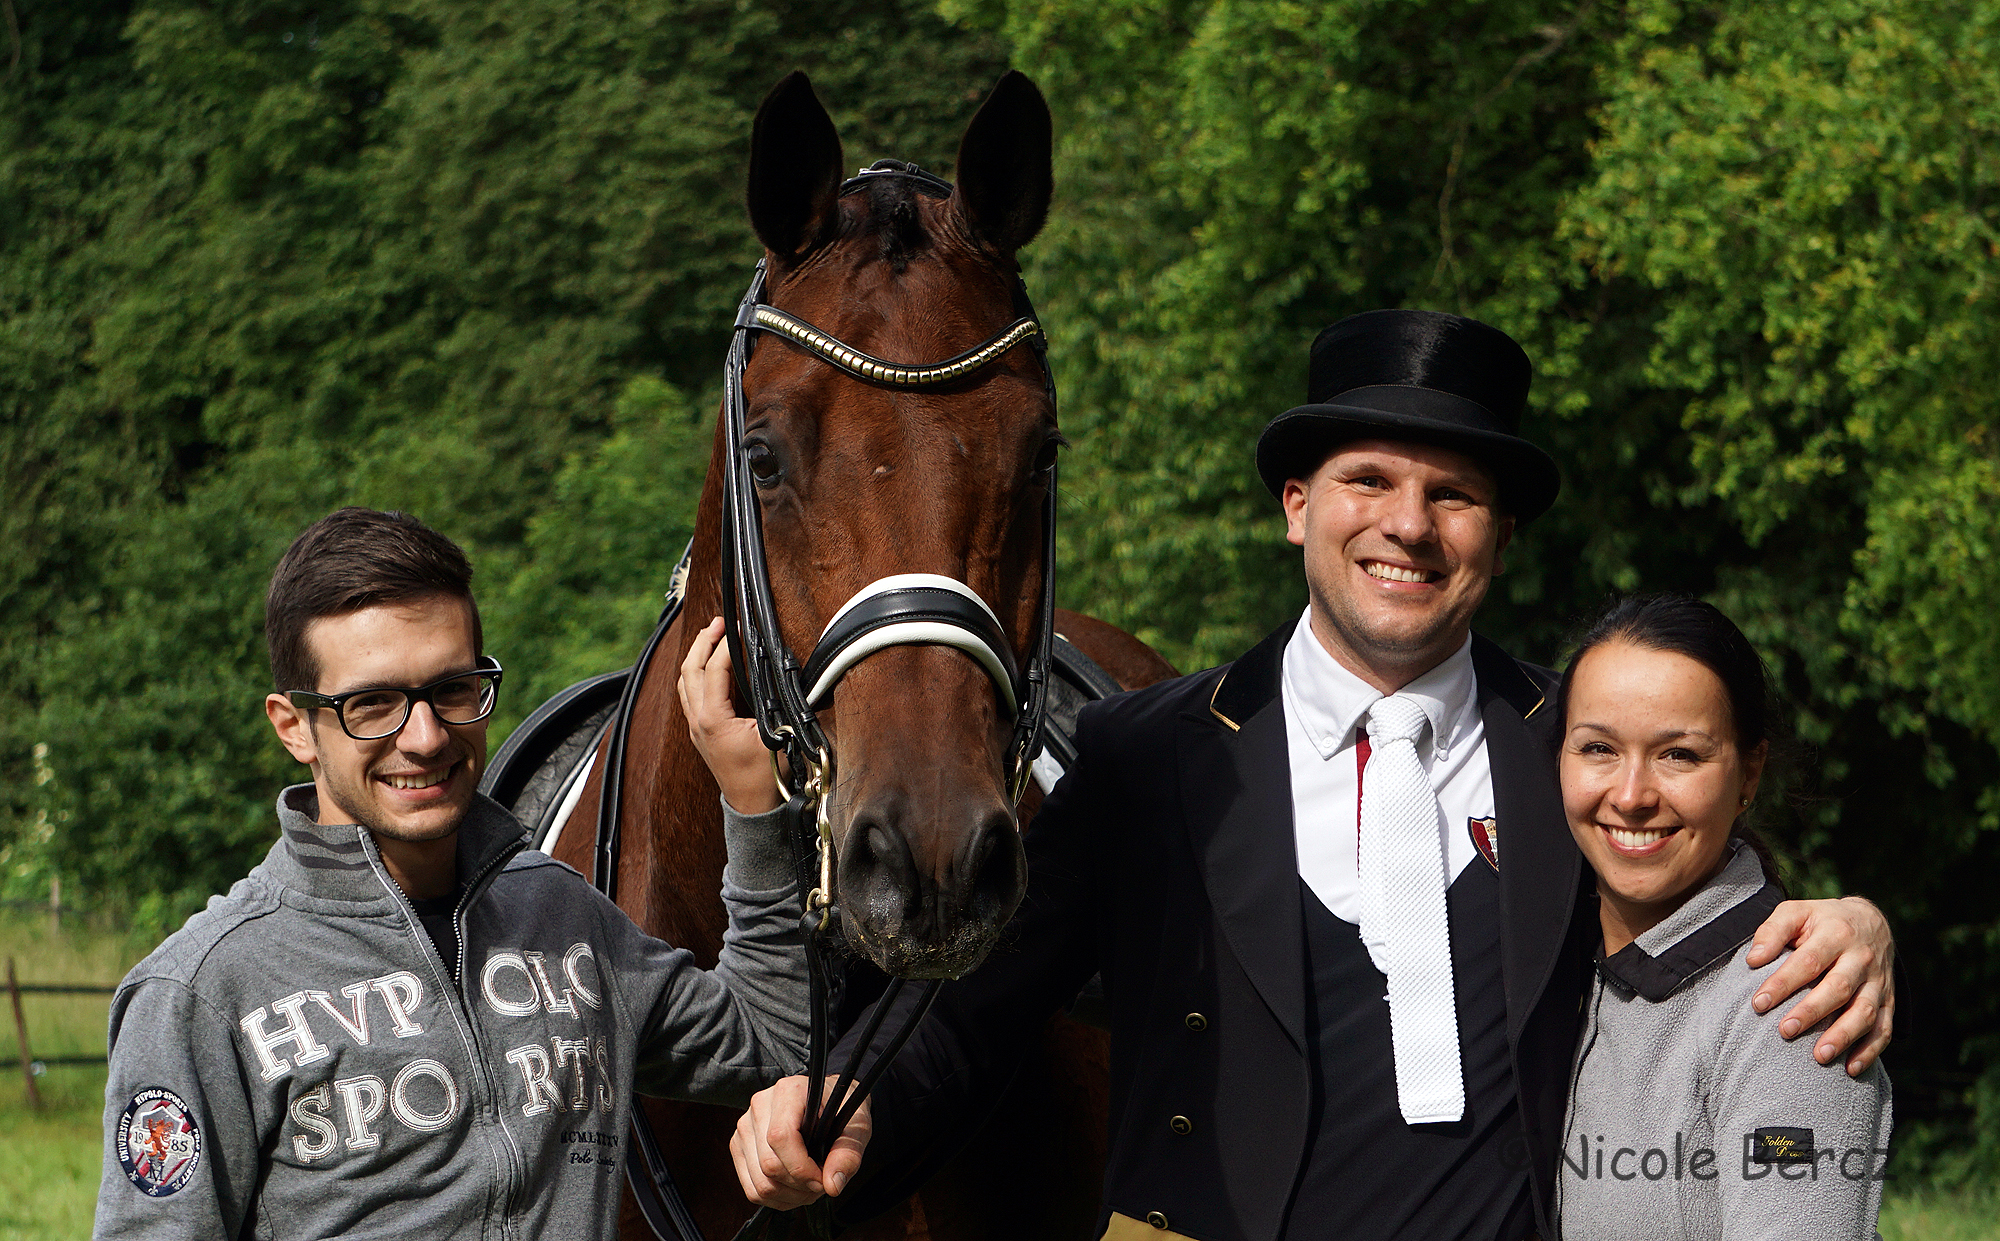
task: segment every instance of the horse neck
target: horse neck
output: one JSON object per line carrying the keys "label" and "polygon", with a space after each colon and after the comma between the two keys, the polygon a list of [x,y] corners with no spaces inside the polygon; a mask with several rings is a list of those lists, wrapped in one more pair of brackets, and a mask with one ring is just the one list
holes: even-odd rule
{"label": "horse neck", "polygon": [[645,667],[628,746],[620,829],[619,904],[650,934],[691,951],[704,966],[715,963],[727,918],[718,896],[725,861],[719,788],[690,740],[677,689],[679,669],[697,633],[722,610],[720,583],[720,543],[722,508],[722,432],[720,424],[697,515],[683,610]]}

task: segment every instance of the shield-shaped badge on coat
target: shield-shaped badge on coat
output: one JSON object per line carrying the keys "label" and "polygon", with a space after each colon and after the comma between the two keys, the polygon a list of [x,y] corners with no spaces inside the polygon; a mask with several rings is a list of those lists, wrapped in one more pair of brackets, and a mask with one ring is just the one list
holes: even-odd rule
{"label": "shield-shaped badge on coat", "polygon": [[1468,827],[1471,840],[1481,855],[1497,872],[1499,868],[1497,834],[1497,820],[1492,817],[1468,819]]}

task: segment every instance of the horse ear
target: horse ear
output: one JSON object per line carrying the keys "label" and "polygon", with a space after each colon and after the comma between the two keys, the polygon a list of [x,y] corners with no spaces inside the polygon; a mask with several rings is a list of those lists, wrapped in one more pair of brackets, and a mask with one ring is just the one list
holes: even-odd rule
{"label": "horse ear", "polygon": [[960,209],[976,236],[1008,254],[1029,242],[1043,227],[1052,194],[1052,122],[1045,98],[1029,78],[1016,70],[1002,76],[967,128],[960,145],[955,172]]}
{"label": "horse ear", "polygon": [[754,121],[747,189],[748,213],[756,235],[770,251],[783,258],[791,258],[818,241],[833,219],[843,158],[842,146],[834,125],[803,71],[793,71],[775,85],[761,104]]}

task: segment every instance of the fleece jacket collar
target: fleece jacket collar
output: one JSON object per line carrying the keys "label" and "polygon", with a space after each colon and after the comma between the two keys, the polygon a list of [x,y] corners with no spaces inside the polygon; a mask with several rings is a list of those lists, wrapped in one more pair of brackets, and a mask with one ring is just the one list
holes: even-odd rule
{"label": "fleece jacket collar", "polygon": [[[285,887],[315,899],[349,902],[377,902],[395,897],[386,887],[379,852],[371,833],[356,824],[324,825],[318,824],[318,797],[314,784],[291,785],[281,793],[276,804],[282,834],[263,864],[273,878]],[[528,844],[527,833],[508,811],[481,793],[475,795],[457,832],[456,870],[461,891],[492,872]]]}
{"label": "fleece jacket collar", "polygon": [[1600,946],[1597,965],[1606,978],[1651,1002],[1662,1002],[1704,969],[1735,952],[1755,931],[1784,898],[1782,890],[1765,879],[1757,853],[1735,841],[1734,855],[1721,871],[1674,912],[1618,952],[1607,957]]}

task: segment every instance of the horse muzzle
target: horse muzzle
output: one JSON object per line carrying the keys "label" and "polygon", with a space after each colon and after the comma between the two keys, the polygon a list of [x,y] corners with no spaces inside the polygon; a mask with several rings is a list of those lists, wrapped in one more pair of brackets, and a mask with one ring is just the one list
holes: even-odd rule
{"label": "horse muzzle", "polygon": [[[998,801],[966,796],[924,808],[920,823],[910,798],[890,789],[856,806],[839,851],[839,886],[843,925],[850,943],[890,976],[913,978],[956,978],[972,970],[983,960],[1018,905],[1025,888],[1026,859],[1012,809]],[[926,841],[949,846],[939,866],[919,867],[911,841]]]}

